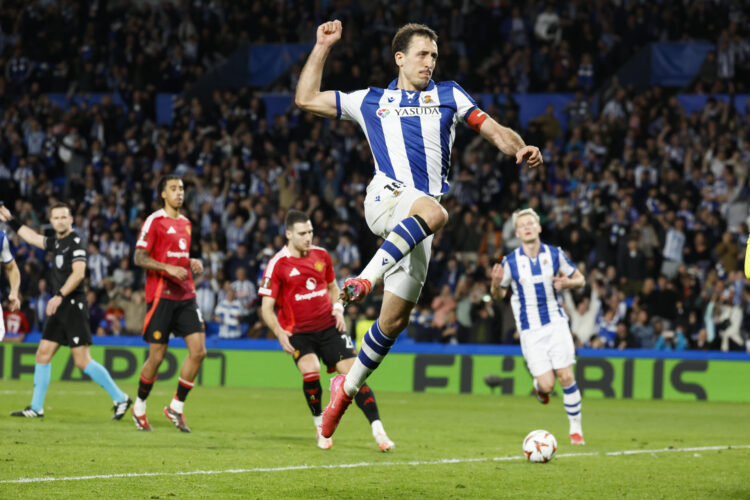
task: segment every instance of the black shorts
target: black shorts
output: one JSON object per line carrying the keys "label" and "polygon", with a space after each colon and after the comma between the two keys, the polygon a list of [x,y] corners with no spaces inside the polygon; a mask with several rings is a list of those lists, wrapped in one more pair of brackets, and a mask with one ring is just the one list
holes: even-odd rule
{"label": "black shorts", "polygon": [[317,355],[327,366],[329,370],[334,369],[337,363],[342,360],[351,358],[357,355],[352,342],[351,338],[347,333],[338,331],[334,325],[322,331],[298,333],[293,334],[290,338],[290,343],[295,349],[292,360],[296,363],[302,356],[312,353]]}
{"label": "black shorts", "polygon": [[142,335],[143,339],[150,343],[167,344],[171,333],[181,338],[197,332],[206,332],[203,320],[195,299],[180,300],[180,301],[160,299],[148,304],[148,311],[144,323]]}
{"label": "black shorts", "polygon": [[89,314],[88,305],[85,297],[63,297],[61,304],[53,315],[48,317],[44,327],[42,339],[52,341],[72,348],[80,346],[91,345],[92,339],[89,321]]}

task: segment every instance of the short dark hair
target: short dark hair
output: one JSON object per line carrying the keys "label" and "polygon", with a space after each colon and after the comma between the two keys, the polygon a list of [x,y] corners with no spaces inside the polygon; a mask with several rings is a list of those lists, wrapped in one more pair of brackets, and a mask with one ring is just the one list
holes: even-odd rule
{"label": "short dark hair", "polygon": [[72,216],[72,211],[70,207],[67,203],[59,201],[57,201],[52,204],[49,208],[50,215],[53,210],[59,208],[67,208],[70,215],[71,214]]}
{"label": "short dark hair", "polygon": [[162,206],[164,207],[166,202],[162,196],[161,198],[161,194],[166,188],[167,182],[171,180],[182,180],[181,176],[174,174],[168,174],[161,177],[158,184],[158,188],[157,195],[159,198]]}
{"label": "short dark hair", "polygon": [[398,52],[406,52],[413,36],[423,36],[428,38],[437,43],[438,39],[438,36],[434,30],[423,24],[413,23],[409,23],[398,29],[392,40],[392,52],[394,56]]}
{"label": "short dark hair", "polygon": [[306,213],[294,209],[290,209],[287,213],[285,220],[285,229],[291,231],[294,224],[299,223],[305,223],[311,220]]}

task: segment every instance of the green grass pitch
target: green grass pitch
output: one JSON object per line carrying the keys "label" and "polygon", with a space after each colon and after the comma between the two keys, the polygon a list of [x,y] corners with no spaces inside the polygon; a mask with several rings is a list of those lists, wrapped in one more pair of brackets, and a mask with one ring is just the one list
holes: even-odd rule
{"label": "green grass pitch", "polygon": [[[48,393],[44,419],[34,420],[8,417],[9,411],[25,407],[30,399],[30,382],[0,381],[0,451],[0,498],[306,498],[544,498],[748,498],[750,491],[750,408],[745,404],[585,399],[583,417],[586,445],[578,448],[567,443],[567,420],[559,397],[542,407],[533,397],[388,393],[375,390],[383,421],[397,448],[389,454],[379,452],[361,410],[352,404],[335,435],[331,451],[316,448],[312,422],[300,390],[196,388],[187,400],[186,418],[194,433],[182,435],[160,413],[173,394],[173,387],[157,384],[149,400],[149,416],[155,432],[137,432],[129,414],[120,422],[111,421],[107,394],[93,383],[53,382]],[[558,439],[558,456],[549,464],[529,464],[522,459],[521,442],[526,433],[539,427],[551,431]],[[606,453],[641,450],[631,455]]]}

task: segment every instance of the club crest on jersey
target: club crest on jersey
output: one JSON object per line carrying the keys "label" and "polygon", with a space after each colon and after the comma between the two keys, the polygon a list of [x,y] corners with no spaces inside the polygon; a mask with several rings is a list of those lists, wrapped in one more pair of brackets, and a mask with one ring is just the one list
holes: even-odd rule
{"label": "club crest on jersey", "polygon": [[307,289],[312,291],[313,290],[315,289],[317,285],[317,281],[313,277],[309,277],[311,278],[308,278],[305,285]]}
{"label": "club crest on jersey", "polygon": [[179,248],[182,250],[186,250],[187,246],[186,240],[182,238],[181,238],[178,243]]}
{"label": "club crest on jersey", "polygon": [[64,263],[64,259],[62,255],[57,255],[55,258],[55,263],[58,269],[60,269],[62,268]]}
{"label": "club crest on jersey", "polygon": [[425,104],[427,104],[433,102],[432,96],[428,95],[424,95],[422,98],[422,102]]}
{"label": "club crest on jersey", "polygon": [[388,116],[389,115],[391,110],[387,108],[381,108],[377,110],[377,115],[382,119]]}
{"label": "club crest on jersey", "polygon": [[324,268],[324,263],[321,261],[316,261],[314,264],[314,268],[319,272],[323,270]]}

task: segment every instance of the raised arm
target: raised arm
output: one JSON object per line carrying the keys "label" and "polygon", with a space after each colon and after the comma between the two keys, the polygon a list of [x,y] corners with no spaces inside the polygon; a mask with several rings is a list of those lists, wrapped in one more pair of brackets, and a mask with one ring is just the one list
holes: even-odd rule
{"label": "raised arm", "polygon": [[336,20],[324,23],[317,28],[317,41],[302,70],[298,82],[295,97],[295,104],[302,109],[324,117],[337,117],[336,91],[329,91],[321,92],[320,89],[324,64],[332,46],[341,38],[342,30],[342,25],[340,21]]}
{"label": "raised arm", "polygon": [[13,217],[10,211],[4,206],[0,204],[0,221],[5,222],[23,239],[28,243],[40,249],[44,249],[44,243],[45,237],[36,232]]}
{"label": "raised arm", "polygon": [[525,159],[529,167],[536,167],[541,166],[543,161],[541,153],[537,147],[526,145],[520,135],[511,129],[503,126],[488,116],[483,122],[479,130],[481,136],[497,147],[501,151],[510,156],[515,156],[517,165],[522,163]]}

